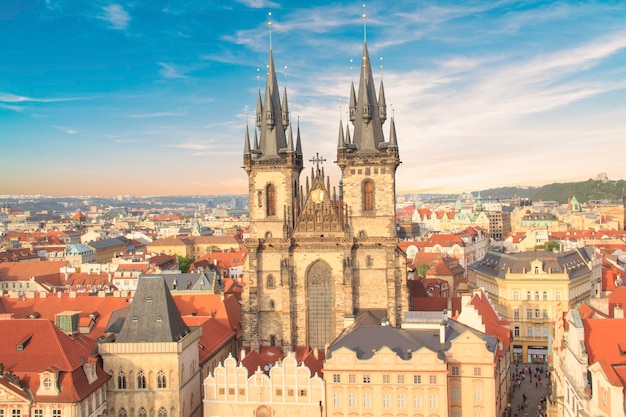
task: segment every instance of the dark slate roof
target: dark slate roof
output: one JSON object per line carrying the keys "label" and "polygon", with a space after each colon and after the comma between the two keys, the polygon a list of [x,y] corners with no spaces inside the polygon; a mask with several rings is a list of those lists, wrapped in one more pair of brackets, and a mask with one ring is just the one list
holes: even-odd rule
{"label": "dark slate roof", "polygon": [[471,332],[484,340],[488,351],[495,352],[498,345],[498,339],[469,327],[449,318],[446,322],[446,343],[442,345],[439,341],[439,328],[433,329],[407,329],[378,325],[357,325],[349,327],[329,346],[327,358],[332,357],[332,353],[340,348],[345,347],[355,352],[358,359],[362,360],[371,358],[375,352],[384,347],[391,349],[402,359],[409,360],[412,353],[424,348],[437,353],[441,360],[445,360],[445,352],[451,348],[451,341],[467,331]]}
{"label": "dark slate roof", "polygon": [[87,245],[96,250],[99,250],[117,246],[124,245],[128,245],[128,239],[121,237],[113,238],[95,241],[89,242]]}
{"label": "dark slate roof", "polygon": [[184,323],[172,297],[162,276],[144,276],[139,279],[136,292],[123,325],[116,341],[120,343],[155,342],[174,342],[179,340],[191,331]]}
{"label": "dark slate roof", "polygon": [[[221,283],[216,279],[216,275],[214,271],[206,271],[208,272],[194,273],[168,274],[163,274],[163,277],[170,291],[204,291],[214,293],[221,293]],[[176,285],[174,289],[174,284]]]}
{"label": "dark slate roof", "polygon": [[469,268],[498,278],[504,279],[509,270],[514,274],[522,274],[531,269],[531,262],[538,260],[542,260],[542,271],[552,273],[568,273],[570,279],[574,279],[591,272],[590,262],[594,259],[590,248],[579,248],[574,250],[562,253],[557,253],[541,251],[535,251],[507,254],[495,251],[489,251],[483,259],[470,265]]}

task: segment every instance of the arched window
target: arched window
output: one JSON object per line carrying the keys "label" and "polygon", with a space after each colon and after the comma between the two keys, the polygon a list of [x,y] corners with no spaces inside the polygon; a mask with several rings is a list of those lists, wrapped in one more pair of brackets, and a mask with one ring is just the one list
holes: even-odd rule
{"label": "arched window", "polygon": [[145,409],[146,408],[141,407],[138,411],[138,417],[147,417],[147,413]]}
{"label": "arched window", "polygon": [[126,412],[125,408],[121,408],[118,413],[118,417],[127,417],[127,410]]}
{"label": "arched window", "polygon": [[140,389],[146,389],[146,380],[145,375],[143,371],[139,371],[137,375],[137,388]]}
{"label": "arched window", "polygon": [[162,370],[158,372],[157,377],[157,388],[165,388],[167,387],[166,382],[166,376],[165,374]]}
{"label": "arched window", "polygon": [[275,189],[273,185],[274,184],[268,184],[266,188],[266,215],[269,216],[274,216],[276,215],[275,204]]}
{"label": "arched window", "polygon": [[273,275],[271,275],[271,274],[267,276],[267,283],[266,287],[271,289],[275,287],[275,281]]}
{"label": "arched window", "polygon": [[368,180],[363,183],[362,200],[363,198],[363,211],[370,211],[374,210],[374,183]]}
{"label": "arched window", "polygon": [[274,309],[275,307],[275,302],[272,300],[270,300],[269,303],[269,307],[270,309]]}
{"label": "arched window", "polygon": [[118,372],[117,381],[117,388],[120,389],[126,389],[127,387],[127,382],[126,377],[123,371],[119,371],[121,372]]}
{"label": "arched window", "polygon": [[535,300],[539,300],[540,299],[539,296],[539,291],[535,291]]}
{"label": "arched window", "polygon": [[160,407],[162,408],[159,408],[157,417],[167,417],[167,412],[165,408],[164,407]]}

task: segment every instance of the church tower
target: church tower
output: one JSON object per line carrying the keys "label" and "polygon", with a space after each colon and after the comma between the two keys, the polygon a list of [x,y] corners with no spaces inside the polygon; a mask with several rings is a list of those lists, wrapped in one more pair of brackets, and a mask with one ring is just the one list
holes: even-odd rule
{"label": "church tower", "polygon": [[300,128],[297,129],[295,145],[287,107],[286,89],[281,104],[271,50],[264,98],[259,91],[253,144],[246,129],[244,145],[244,167],[249,179],[250,237],[244,241],[249,253],[244,266],[242,298],[243,345],[257,349],[263,346],[280,346],[285,352],[299,345],[323,349],[359,314],[367,312],[392,325],[399,325],[403,312],[408,310],[408,294],[406,288],[406,259],[403,252],[398,249],[395,222],[395,171],[399,163],[394,123],[391,119],[389,141],[384,140],[382,125],[386,118],[386,107],[382,82],[377,102],[367,50],[365,43],[358,101],[352,85],[351,118],[354,124],[354,141],[350,139],[350,129],[345,132],[340,121],[338,153],[338,164],[342,171],[343,188],[331,187],[329,178],[324,173],[324,158],[318,154],[308,161],[313,165],[303,187],[300,183],[300,173],[304,169]]}

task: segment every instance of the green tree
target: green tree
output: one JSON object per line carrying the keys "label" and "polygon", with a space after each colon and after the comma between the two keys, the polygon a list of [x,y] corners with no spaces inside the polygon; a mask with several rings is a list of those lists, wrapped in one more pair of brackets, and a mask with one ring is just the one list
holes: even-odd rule
{"label": "green tree", "polygon": [[192,258],[187,256],[185,257],[178,256],[178,260],[179,268],[182,273],[186,273],[188,272],[190,267],[193,262]]}
{"label": "green tree", "polygon": [[550,240],[545,243],[545,250],[549,252],[554,252],[552,251],[557,250],[560,248],[560,244],[559,242],[554,240]]}
{"label": "green tree", "polygon": [[415,270],[415,273],[419,276],[423,278],[427,277],[426,276],[426,275],[430,269],[429,265],[425,264],[419,264]]}

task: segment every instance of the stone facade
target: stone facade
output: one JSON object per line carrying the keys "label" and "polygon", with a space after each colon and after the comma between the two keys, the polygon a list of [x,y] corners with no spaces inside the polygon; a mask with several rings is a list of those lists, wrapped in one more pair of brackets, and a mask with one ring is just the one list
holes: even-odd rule
{"label": "stone facade", "polygon": [[304,166],[299,128],[294,145],[293,130],[289,123],[286,90],[281,105],[271,51],[264,101],[259,93],[253,146],[247,130],[244,149],[244,168],[249,177],[250,237],[243,242],[248,251],[243,276],[245,283],[242,293],[243,344],[257,350],[260,346],[280,345],[286,352],[299,345],[324,349],[361,310],[373,309],[382,310],[392,325],[399,325],[403,312],[409,307],[405,280],[406,257],[398,248],[395,223],[395,173],[399,160],[393,119],[388,142],[383,139],[382,126],[386,118],[386,107],[382,85],[377,101],[372,78],[368,52],[365,45],[358,101],[353,86],[351,93],[350,119],[354,126],[354,141],[350,140],[350,129],[340,128],[337,162],[342,172],[341,186],[331,188],[329,178],[325,176],[323,164],[326,160],[318,155],[309,161],[314,163],[304,188],[299,181]]}

